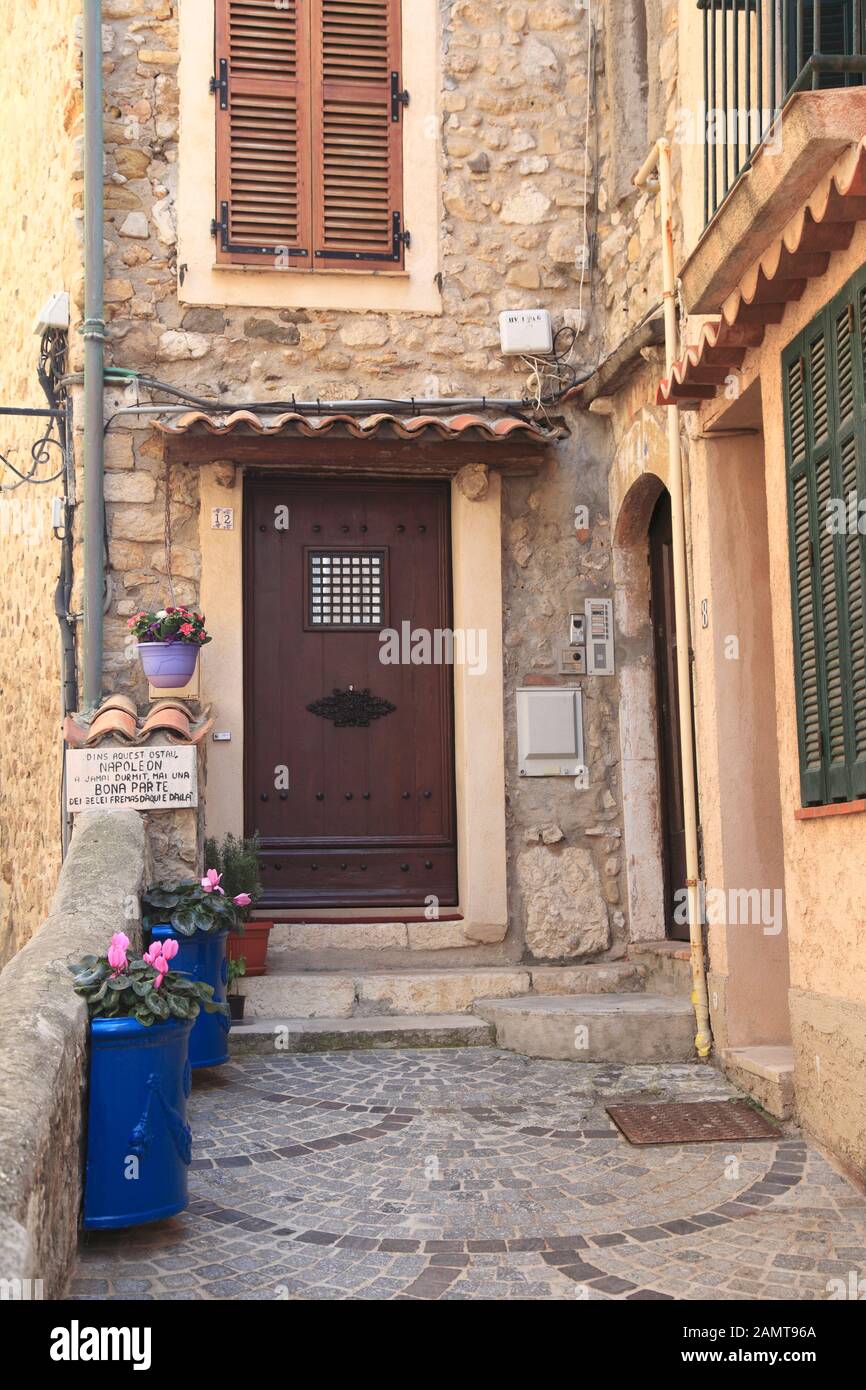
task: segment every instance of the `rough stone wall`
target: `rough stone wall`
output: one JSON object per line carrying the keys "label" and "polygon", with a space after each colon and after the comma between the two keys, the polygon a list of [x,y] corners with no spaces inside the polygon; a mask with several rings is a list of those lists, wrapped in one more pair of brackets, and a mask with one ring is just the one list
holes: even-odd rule
{"label": "rough stone wall", "polygon": [[[678,202],[682,186],[680,148],[676,142],[679,95],[678,72],[678,0],[610,0],[604,11],[605,20],[599,62],[604,71],[598,83],[599,162],[596,293],[605,351],[613,349],[661,299],[661,230],[658,195],[632,187],[631,181],[655,140],[664,135],[672,141],[675,259],[680,260],[681,229]],[[642,42],[646,44],[642,73],[638,60]]]}
{"label": "rough stone wall", "polygon": [[[566,0],[535,0],[528,6],[500,0],[459,0],[441,5],[442,317],[185,306],[177,299],[175,200],[178,184],[178,0],[105,0],[106,162],[106,307],[109,363],[151,373],[198,394],[230,400],[315,396],[350,399],[373,395],[523,394],[528,368],[499,354],[497,313],[504,308],[534,304],[550,307],[556,324],[585,325],[573,352],[576,364],[595,362],[597,332],[589,314],[589,277],[577,254],[591,210],[582,123],[563,119],[563,110],[583,111],[588,89],[586,15]],[[107,435],[106,486],[112,601],[106,620],[106,676],[109,683],[142,699],[147,693],[125,638],[127,616],[153,599],[168,601],[163,547],[165,478],[159,441],[133,416],[114,419]],[[181,603],[198,600],[197,472],[176,464],[170,477],[175,595]],[[151,398],[132,389],[108,401],[107,411]]]}
{"label": "rough stone wall", "polygon": [[[111,361],[228,398],[283,398],[290,390],[351,398],[386,389],[400,394],[521,393],[528,369],[499,356],[497,314],[502,308],[541,304],[550,308],[558,322],[576,322],[581,274],[578,256],[586,197],[582,123],[562,119],[563,109],[582,110],[587,80],[587,47],[583,14],[565,0],[538,0],[531,5],[507,5],[501,0],[462,0],[442,6],[442,224],[443,316],[399,315],[183,307],[176,296],[174,201],[177,184],[177,0],[105,0],[107,112],[107,292]],[[592,359],[590,331],[581,337],[580,354]]]}
{"label": "rough stone wall", "polygon": [[[582,677],[587,785],[578,788],[572,778],[523,779],[518,775],[514,692],[517,686],[575,684],[576,676],[561,674],[563,649],[568,647],[568,613],[583,612],[586,597],[613,597],[607,489],[607,431],[596,417],[580,417],[572,442],[560,449],[538,478],[507,480],[503,490],[503,562],[505,595],[506,777],[512,916],[524,923],[527,956],[547,960],[623,955],[628,934],[625,910],[617,677]],[[589,526],[575,527],[575,506],[587,507]]]}
{"label": "rough stone wall", "polygon": [[[0,465],[0,709],[0,797],[0,965],[25,942],[45,915],[60,859],[60,644],[53,603],[61,549],[51,532],[51,498],[63,491],[59,485],[4,490],[18,480]],[[0,146],[4,152],[0,199],[0,405],[42,407],[46,404],[36,376],[40,339],[32,332],[35,318],[52,291],[70,287],[79,258],[70,187],[80,95],[75,83],[74,19],[80,7],[77,0],[58,0],[48,8],[22,0],[8,0],[0,9],[0,57],[4,71],[0,88]],[[44,428],[45,421],[0,417],[0,453],[25,472],[32,462],[30,449]],[[40,470],[42,477],[56,471],[57,450],[51,450],[52,467]]]}

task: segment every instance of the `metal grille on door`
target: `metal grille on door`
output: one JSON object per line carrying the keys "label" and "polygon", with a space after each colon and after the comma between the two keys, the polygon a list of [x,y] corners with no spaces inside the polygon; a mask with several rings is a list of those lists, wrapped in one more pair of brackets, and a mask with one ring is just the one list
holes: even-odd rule
{"label": "metal grille on door", "polygon": [[309,551],[309,624],[316,627],[365,628],[382,626],[383,613],[385,554],[381,551],[354,551]]}

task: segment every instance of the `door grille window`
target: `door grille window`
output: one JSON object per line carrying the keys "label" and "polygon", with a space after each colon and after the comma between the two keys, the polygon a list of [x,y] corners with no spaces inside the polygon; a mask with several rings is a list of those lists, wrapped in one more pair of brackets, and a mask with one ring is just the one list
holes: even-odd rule
{"label": "door grille window", "polygon": [[384,625],[386,558],[384,550],[310,550],[308,554],[308,603],[307,626],[316,629],[375,629]]}

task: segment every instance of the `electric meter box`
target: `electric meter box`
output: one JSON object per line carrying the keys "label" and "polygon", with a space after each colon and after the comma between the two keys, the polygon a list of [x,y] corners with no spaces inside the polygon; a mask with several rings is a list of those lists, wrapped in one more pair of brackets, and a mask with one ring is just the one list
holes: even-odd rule
{"label": "electric meter box", "polygon": [[517,690],[518,763],[520,776],[558,776],[577,777],[584,767],[584,744],[581,688],[572,686],[521,688]]}
{"label": "electric meter box", "polygon": [[527,309],[525,310],[507,310],[500,313],[499,320],[502,355],[549,355],[553,348],[553,336],[551,316],[547,309]]}

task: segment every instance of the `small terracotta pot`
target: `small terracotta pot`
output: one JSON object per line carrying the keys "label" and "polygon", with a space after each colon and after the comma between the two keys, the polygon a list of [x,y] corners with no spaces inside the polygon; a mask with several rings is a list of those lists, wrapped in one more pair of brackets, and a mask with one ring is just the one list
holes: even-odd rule
{"label": "small terracotta pot", "polygon": [[274,924],[272,920],[255,919],[245,922],[243,934],[230,932],[228,943],[228,954],[231,959],[244,958],[246,962],[245,977],[267,974],[266,959],[270,932]]}

